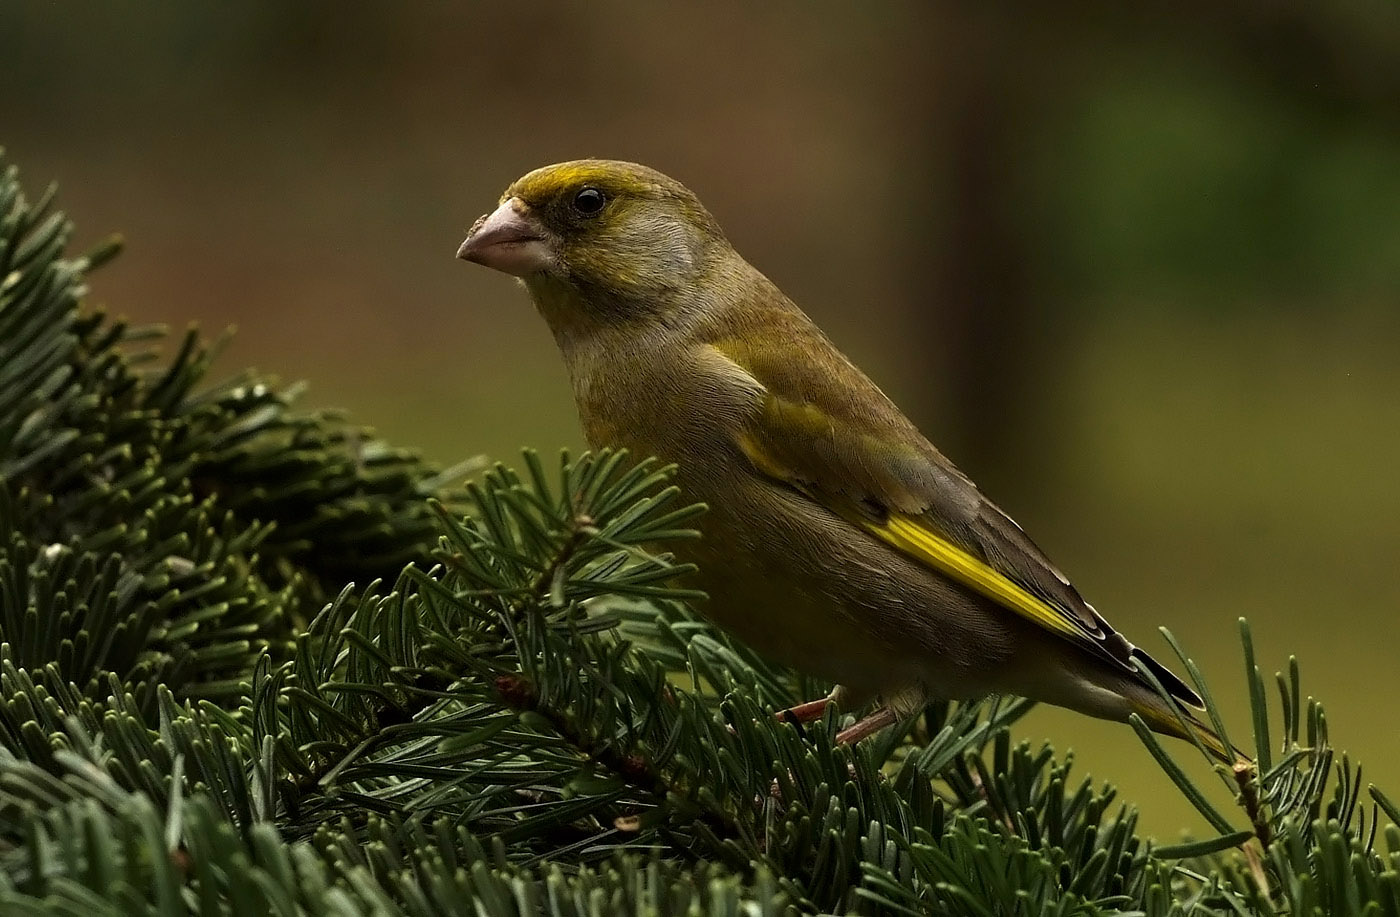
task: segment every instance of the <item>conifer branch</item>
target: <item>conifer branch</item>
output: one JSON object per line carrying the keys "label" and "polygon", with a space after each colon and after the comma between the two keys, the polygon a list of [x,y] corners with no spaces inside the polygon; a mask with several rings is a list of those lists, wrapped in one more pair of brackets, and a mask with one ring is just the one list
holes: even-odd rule
{"label": "conifer branch", "polygon": [[[212,385],[207,378],[217,347],[191,331],[163,361],[158,330],[132,328],[81,307],[89,271],[115,254],[117,242],[68,258],[68,221],[52,210],[52,192],[28,204],[12,167],[0,171],[0,913],[552,914],[1037,913],[1400,913],[1400,812],[1387,794],[1362,783],[1361,767],[1332,749],[1322,705],[1302,693],[1299,663],[1290,659],[1271,709],[1247,625],[1241,628],[1256,765],[1222,774],[1238,808],[1210,806],[1215,834],[1164,847],[1140,836],[1135,809],[1072,774],[1072,756],[1011,737],[1028,701],[933,704],[915,722],[849,748],[834,746],[837,716],[800,729],[771,714],[829,688],[775,666],[704,622],[688,606],[687,568],[663,553],[700,510],[681,501],[664,468],[614,452],[488,468],[469,485],[324,413],[297,413],[295,391],[246,374]],[[1186,796],[1205,800],[1193,765],[1144,730],[1143,738]],[[1195,663],[1173,642],[1222,736],[1228,727]]]}

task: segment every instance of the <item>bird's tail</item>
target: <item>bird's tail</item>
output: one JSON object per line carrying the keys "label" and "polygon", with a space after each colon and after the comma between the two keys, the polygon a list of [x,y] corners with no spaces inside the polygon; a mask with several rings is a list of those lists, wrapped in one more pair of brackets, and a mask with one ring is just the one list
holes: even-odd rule
{"label": "bird's tail", "polygon": [[1130,701],[1132,710],[1155,732],[1189,741],[1197,740],[1215,757],[1224,764],[1234,767],[1252,764],[1252,759],[1239,749],[1225,742],[1212,728],[1184,709],[1173,711],[1166,709],[1160,698],[1152,698],[1156,703],[1145,703],[1135,700]]}

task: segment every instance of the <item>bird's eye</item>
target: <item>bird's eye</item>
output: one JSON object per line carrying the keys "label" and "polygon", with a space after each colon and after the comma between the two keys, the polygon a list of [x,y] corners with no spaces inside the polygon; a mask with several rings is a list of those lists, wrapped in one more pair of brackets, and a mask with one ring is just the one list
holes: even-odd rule
{"label": "bird's eye", "polygon": [[598,214],[606,204],[606,197],[601,190],[591,187],[586,187],[577,192],[573,200],[573,206],[581,215],[590,216]]}

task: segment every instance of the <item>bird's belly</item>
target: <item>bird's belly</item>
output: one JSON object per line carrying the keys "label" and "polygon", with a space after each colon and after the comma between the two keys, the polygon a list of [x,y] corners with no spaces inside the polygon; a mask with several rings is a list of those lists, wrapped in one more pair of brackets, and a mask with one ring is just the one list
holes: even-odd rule
{"label": "bird's belly", "polygon": [[918,660],[893,658],[892,647],[862,627],[848,612],[842,598],[813,583],[811,579],[752,555],[738,556],[730,552],[698,549],[693,558],[700,568],[696,583],[709,597],[698,606],[701,613],[763,654],[800,671],[850,687],[858,695],[871,695],[914,680],[919,669]]}

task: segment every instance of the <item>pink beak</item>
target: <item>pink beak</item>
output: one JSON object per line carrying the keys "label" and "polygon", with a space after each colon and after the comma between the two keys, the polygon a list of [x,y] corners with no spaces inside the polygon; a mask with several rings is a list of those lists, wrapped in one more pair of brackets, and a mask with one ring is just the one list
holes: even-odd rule
{"label": "pink beak", "polygon": [[513,196],[501,203],[496,210],[478,220],[456,253],[458,258],[516,276],[524,276],[546,270],[553,266],[553,257],[544,238],[544,232],[523,202]]}

